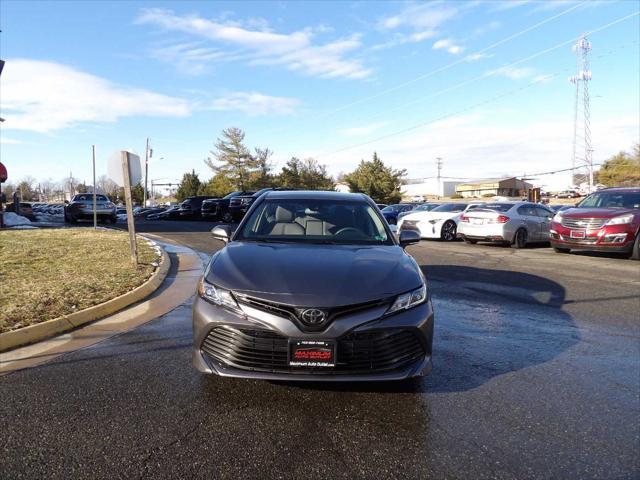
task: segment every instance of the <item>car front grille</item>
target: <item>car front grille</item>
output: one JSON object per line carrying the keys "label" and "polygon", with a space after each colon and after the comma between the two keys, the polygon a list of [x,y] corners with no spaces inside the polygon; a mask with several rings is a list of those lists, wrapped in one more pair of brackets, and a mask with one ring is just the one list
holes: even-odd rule
{"label": "car front grille", "polygon": [[349,314],[354,314],[366,310],[391,304],[391,299],[382,299],[356,304],[324,309],[328,319],[321,325],[317,327],[312,327],[299,322],[298,312],[304,308],[268,301],[261,299],[244,295],[235,294],[236,300],[242,305],[246,305],[257,309],[269,313],[293,320],[305,331],[313,331],[324,330],[330,323],[336,319]]}
{"label": "car front grille", "polygon": [[201,350],[215,362],[226,368],[260,372],[295,374],[367,374],[388,372],[403,369],[415,362],[426,353],[416,334],[409,330],[397,329],[375,330],[364,332],[353,332],[337,340],[336,367],[322,368],[289,367],[288,362],[289,345],[287,338],[271,331],[250,329],[237,329],[225,326],[213,328],[201,346]]}
{"label": "car front grille", "polygon": [[217,214],[218,209],[218,205],[216,204],[203,204],[201,210],[203,213],[216,214]]}
{"label": "car front grille", "polygon": [[593,244],[597,242],[599,238],[595,237],[575,238],[571,238],[570,236],[566,235],[561,235],[560,238],[564,241],[569,243],[582,244]]}
{"label": "car front grille", "polygon": [[606,223],[607,219],[599,218],[576,218],[562,217],[561,224],[563,227],[575,229],[597,229],[602,227]]}

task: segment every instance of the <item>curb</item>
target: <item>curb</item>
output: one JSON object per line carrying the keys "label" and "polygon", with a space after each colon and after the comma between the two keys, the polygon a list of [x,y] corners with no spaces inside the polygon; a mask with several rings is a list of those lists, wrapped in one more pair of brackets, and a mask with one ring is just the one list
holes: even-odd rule
{"label": "curb", "polygon": [[171,264],[171,260],[164,248],[156,244],[162,253],[160,263],[149,279],[144,283],[131,291],[100,304],[70,314],[16,330],[0,334],[0,352],[4,352],[20,346],[34,343],[112,314],[142,300],[158,289],[168,274]]}

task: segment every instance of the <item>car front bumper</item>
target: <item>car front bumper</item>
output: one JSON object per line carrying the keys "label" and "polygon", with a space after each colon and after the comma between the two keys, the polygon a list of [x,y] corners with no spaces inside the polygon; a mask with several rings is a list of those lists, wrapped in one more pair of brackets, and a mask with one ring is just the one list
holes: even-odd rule
{"label": "car front bumper", "polygon": [[[193,306],[193,346],[192,357],[195,368],[202,372],[223,376],[271,380],[322,381],[380,381],[399,380],[427,375],[432,367],[431,359],[434,317],[431,300],[411,309],[393,315],[382,317],[387,306],[374,308],[340,318],[331,323],[323,332],[303,332],[292,320],[243,306],[244,315],[214,305],[197,296]],[[337,345],[336,356],[339,364],[335,367],[289,367],[288,363],[271,364],[265,368],[261,366],[238,365],[236,356],[241,354],[244,360],[252,353],[235,345],[224,346],[226,354],[212,356],[205,341],[221,328],[244,332],[253,332],[260,337],[275,338],[274,344],[287,345],[288,340],[334,340]],[[402,343],[388,347],[383,344],[380,348],[385,352],[393,351],[396,356],[399,348],[417,349],[415,355],[407,356],[407,361],[393,364],[394,368],[366,368],[350,369],[348,365],[341,365],[341,348],[354,348],[352,338],[399,338],[393,335],[403,335]],[[358,344],[359,353],[367,351],[366,344]],[[368,355],[375,349],[371,345]],[[261,350],[260,355],[264,356],[265,352]]]}
{"label": "car front bumper", "polygon": [[584,238],[575,238],[576,232],[581,230],[571,229],[563,226],[557,222],[553,222],[551,226],[549,238],[552,247],[556,248],[587,251],[593,251],[619,253],[628,253],[633,249],[636,233],[633,226],[623,224],[607,226],[596,229],[584,231]]}

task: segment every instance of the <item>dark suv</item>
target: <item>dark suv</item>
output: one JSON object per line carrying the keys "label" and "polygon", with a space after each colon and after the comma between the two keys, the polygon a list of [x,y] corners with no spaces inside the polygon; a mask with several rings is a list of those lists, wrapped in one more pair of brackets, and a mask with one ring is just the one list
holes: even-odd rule
{"label": "dark suv", "polygon": [[575,207],[566,209],[557,213],[553,219],[550,229],[550,237],[551,245],[557,253],[566,253],[572,250],[579,250],[628,253],[633,259],[640,259],[639,231],[640,227],[640,187],[631,188],[610,188],[601,190],[588,196]]}
{"label": "dark suv", "polygon": [[226,223],[233,223],[233,217],[229,210],[230,201],[234,198],[240,196],[249,196],[254,194],[254,191],[235,191],[222,198],[215,198],[206,200],[202,202],[201,213],[202,218],[213,220],[221,220]]}
{"label": "dark suv", "polygon": [[217,198],[213,196],[193,196],[187,198],[180,204],[180,208],[179,212],[181,218],[188,218],[197,219],[201,218],[201,209],[203,201],[210,199]]}
{"label": "dark suv", "polygon": [[277,190],[274,188],[268,187],[251,194],[241,195],[236,196],[231,199],[229,205],[229,211],[232,222],[238,222],[242,219],[256,199],[268,191]]}

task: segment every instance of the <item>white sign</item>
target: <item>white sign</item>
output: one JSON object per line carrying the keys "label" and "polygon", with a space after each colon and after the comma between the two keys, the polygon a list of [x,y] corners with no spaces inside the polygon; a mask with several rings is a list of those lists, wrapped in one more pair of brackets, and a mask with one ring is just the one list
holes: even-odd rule
{"label": "white sign", "polygon": [[[122,151],[116,151],[111,156],[108,161],[107,169],[108,177],[112,180],[119,186],[123,186],[124,182],[123,178],[122,157]],[[134,186],[140,182],[142,178],[142,170],[140,158],[137,154],[127,151],[129,158],[131,186]]]}

